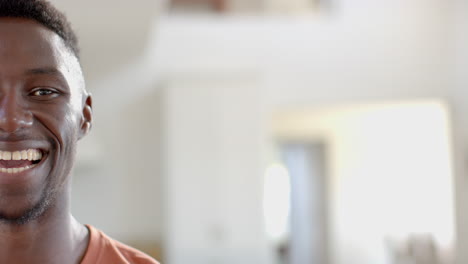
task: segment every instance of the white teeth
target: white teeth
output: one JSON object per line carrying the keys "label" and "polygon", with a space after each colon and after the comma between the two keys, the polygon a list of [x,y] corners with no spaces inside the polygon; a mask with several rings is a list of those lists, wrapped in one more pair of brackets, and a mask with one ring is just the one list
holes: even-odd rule
{"label": "white teeth", "polygon": [[42,157],[42,153],[38,151],[35,151],[33,155],[33,160],[40,160]]}
{"label": "white teeth", "polygon": [[17,168],[0,168],[0,173],[6,173],[13,174],[22,172],[29,169],[33,168],[36,165],[31,165],[29,166]]}
{"label": "white teeth", "polygon": [[12,153],[12,160],[21,160],[21,152],[17,151],[16,151]]}
{"label": "white teeth", "polygon": [[8,151],[0,151],[0,159],[3,160],[31,160],[29,161],[40,160],[42,157],[42,153],[40,150],[36,149],[27,149],[29,150],[16,151],[12,152]]}
{"label": "white teeth", "polygon": [[2,159],[5,160],[11,160],[12,154],[12,153],[7,151],[3,151],[2,154]]}
{"label": "white teeth", "polygon": [[28,159],[28,151],[27,150],[23,150],[22,152],[21,150],[21,159],[26,160]]}
{"label": "white teeth", "polygon": [[[12,152],[8,151],[0,151],[0,160],[16,160],[14,161],[25,160],[34,161],[41,160],[43,155],[41,151],[37,149],[27,149],[29,150],[16,151]],[[36,166],[36,165],[32,164],[34,165],[29,165],[24,167],[6,168],[0,168],[0,173],[5,173],[14,174],[22,172],[26,170],[28,170]]]}

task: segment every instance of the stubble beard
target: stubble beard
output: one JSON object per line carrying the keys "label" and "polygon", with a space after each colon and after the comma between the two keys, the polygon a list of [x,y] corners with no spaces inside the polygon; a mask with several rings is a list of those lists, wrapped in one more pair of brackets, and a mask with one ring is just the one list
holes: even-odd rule
{"label": "stubble beard", "polygon": [[48,210],[55,201],[57,196],[57,192],[55,188],[48,188],[46,187],[42,194],[40,199],[31,207],[25,210],[18,215],[12,216],[0,210],[0,223],[19,226],[24,225],[38,219],[39,218],[47,213]]}

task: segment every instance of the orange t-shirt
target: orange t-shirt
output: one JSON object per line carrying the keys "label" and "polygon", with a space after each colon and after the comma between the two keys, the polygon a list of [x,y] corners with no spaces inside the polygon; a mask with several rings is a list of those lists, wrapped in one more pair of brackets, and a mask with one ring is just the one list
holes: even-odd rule
{"label": "orange t-shirt", "polygon": [[109,237],[99,230],[91,226],[86,225],[89,231],[89,244],[81,264],[159,264],[157,261],[142,252],[121,243]]}

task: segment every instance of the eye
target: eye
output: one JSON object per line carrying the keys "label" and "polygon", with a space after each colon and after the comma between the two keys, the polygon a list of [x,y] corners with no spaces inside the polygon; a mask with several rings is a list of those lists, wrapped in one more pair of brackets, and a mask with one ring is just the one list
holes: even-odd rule
{"label": "eye", "polygon": [[36,88],[29,93],[29,95],[35,97],[39,97],[54,98],[59,95],[59,92],[57,90],[50,88]]}

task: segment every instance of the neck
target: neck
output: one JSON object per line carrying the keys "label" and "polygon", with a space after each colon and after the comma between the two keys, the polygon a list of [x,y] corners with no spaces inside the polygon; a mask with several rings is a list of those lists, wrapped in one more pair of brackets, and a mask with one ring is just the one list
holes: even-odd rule
{"label": "neck", "polygon": [[57,197],[56,203],[48,209],[46,213],[38,218],[27,223],[21,225],[5,223],[0,223],[0,263],[63,263],[79,263],[85,252],[88,242],[88,231],[86,227],[78,223],[70,213],[69,199],[68,195],[62,195],[66,197]]}

